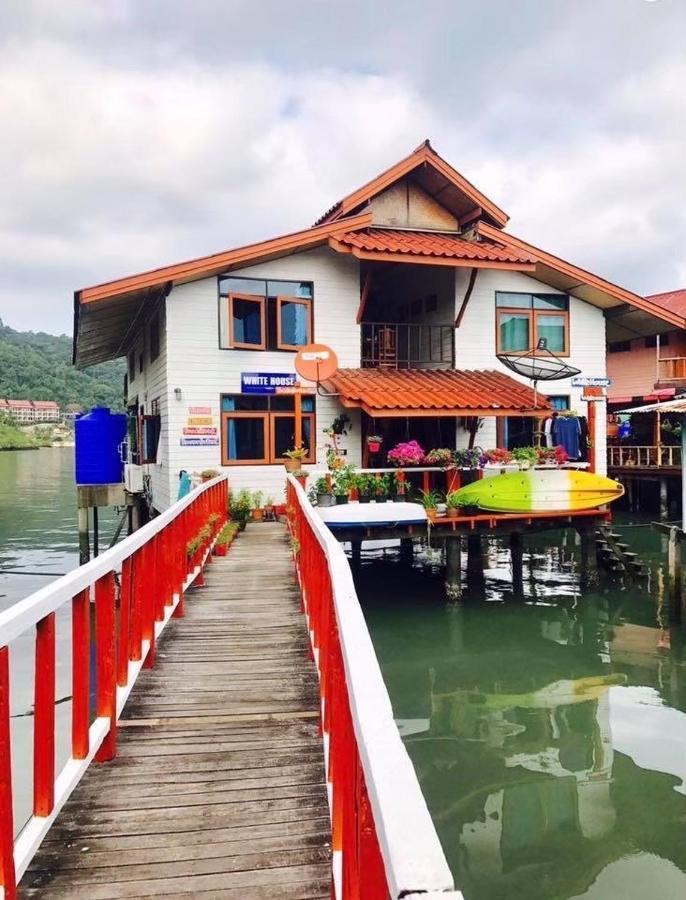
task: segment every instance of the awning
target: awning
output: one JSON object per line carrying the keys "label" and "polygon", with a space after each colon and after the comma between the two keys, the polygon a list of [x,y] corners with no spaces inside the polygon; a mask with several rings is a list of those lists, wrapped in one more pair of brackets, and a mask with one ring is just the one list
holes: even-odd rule
{"label": "awning", "polygon": [[686,414],[686,398],[678,398],[670,400],[639,406],[621,410],[618,412],[625,413],[646,413],[650,412],[671,413],[677,413]]}
{"label": "awning", "polygon": [[491,370],[361,369],[340,369],[323,385],[328,391],[338,394],[343,405],[350,408],[361,408],[372,417],[443,416],[523,416],[540,417],[552,409],[544,396],[535,394],[532,388],[500,372]]}

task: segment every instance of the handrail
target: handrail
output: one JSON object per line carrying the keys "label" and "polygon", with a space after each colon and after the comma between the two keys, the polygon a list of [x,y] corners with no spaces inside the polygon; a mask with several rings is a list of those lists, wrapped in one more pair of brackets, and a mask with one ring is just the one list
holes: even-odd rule
{"label": "handrail", "polygon": [[[93,560],[40,589],[0,614],[0,879],[6,900],[16,897],[16,886],[59,812],[93,760],[106,761],[116,756],[117,722],[141,669],[154,666],[156,641],[171,617],[184,615],[184,591],[200,576],[217,534],[227,517],[228,481],[223,474],[197,488],[146,525]],[[14,842],[9,701],[10,693],[9,643],[30,628],[36,629],[33,757],[34,761],[33,814]],[[72,754],[59,774],[55,775],[55,612],[70,602],[72,609]],[[96,718],[90,723],[91,660],[90,602],[94,600],[95,624]],[[213,524],[193,558],[187,559],[186,546],[209,521]]]}
{"label": "handrail", "polygon": [[338,900],[413,897],[420,894],[422,899],[460,900],[411,761],[397,729],[389,698],[344,552],[308,501],[304,490],[291,474],[287,483],[289,523],[294,541],[294,554],[315,660],[318,667],[332,826],[332,846],[334,854],[334,884]]}
{"label": "handrail", "polygon": [[628,470],[635,468],[679,468],[681,464],[681,447],[677,445],[666,445],[611,445],[607,447],[607,465],[611,468],[624,468]]}

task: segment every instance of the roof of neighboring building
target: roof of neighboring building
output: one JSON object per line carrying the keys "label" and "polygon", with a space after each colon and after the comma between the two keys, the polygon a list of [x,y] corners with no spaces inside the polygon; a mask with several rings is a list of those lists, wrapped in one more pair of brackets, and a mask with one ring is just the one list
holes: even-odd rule
{"label": "roof of neighboring building", "polygon": [[504,248],[493,243],[469,241],[454,235],[410,230],[371,228],[357,232],[347,232],[329,237],[329,245],[341,252],[351,252],[360,259],[377,259],[384,256],[393,259],[400,257],[412,261],[430,261],[445,260],[453,264],[457,259],[469,266],[477,265],[481,262],[521,266],[533,268],[536,259],[529,254],[510,248]]}
{"label": "roof of neighboring building", "polygon": [[35,408],[46,409],[59,409],[59,404],[54,401],[31,401]]}
{"label": "roof of neighboring building", "polygon": [[7,403],[10,407],[19,409],[20,408],[26,408],[33,409],[34,407],[32,401],[26,400],[20,400],[8,399]]}
{"label": "roof of neighboring building", "polygon": [[534,394],[533,389],[503,373],[491,370],[363,369],[340,369],[326,382],[325,387],[340,395],[343,406],[360,407],[370,415],[396,416],[423,415],[428,411],[433,415],[536,415],[551,409],[544,396]]}
{"label": "roof of neighboring building", "polygon": [[646,299],[650,301],[663,309],[677,313],[678,315],[686,317],[686,288],[672,291],[659,293],[651,295],[647,295]]}

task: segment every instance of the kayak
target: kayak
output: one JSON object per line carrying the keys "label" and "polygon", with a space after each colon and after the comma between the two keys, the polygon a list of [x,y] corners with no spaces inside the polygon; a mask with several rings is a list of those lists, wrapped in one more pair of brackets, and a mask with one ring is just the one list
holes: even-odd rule
{"label": "kayak", "polygon": [[359,503],[355,502],[327,507],[317,507],[317,512],[330,529],[343,528],[362,528],[370,526],[393,526],[415,524],[426,524],[427,518],[426,512],[421,504],[406,502]]}
{"label": "kayak", "polygon": [[597,508],[614,501],[623,495],[624,489],[620,483],[607,477],[573,469],[530,469],[483,479],[472,483],[460,489],[458,493],[462,504],[475,506],[484,510],[515,513],[557,511],[562,512]]}

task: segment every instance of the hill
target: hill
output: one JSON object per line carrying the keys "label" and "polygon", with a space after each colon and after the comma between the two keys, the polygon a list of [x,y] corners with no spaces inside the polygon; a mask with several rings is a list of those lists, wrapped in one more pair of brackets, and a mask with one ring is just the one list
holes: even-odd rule
{"label": "hill", "polygon": [[119,410],[123,410],[123,382],[125,371],[125,360],[117,360],[97,365],[81,371],[75,369],[71,364],[72,352],[72,340],[65,335],[58,336],[40,332],[21,332],[4,325],[0,319],[0,397],[5,398],[39,400],[56,400],[62,407],[71,402],[88,408],[94,405],[103,405]]}

